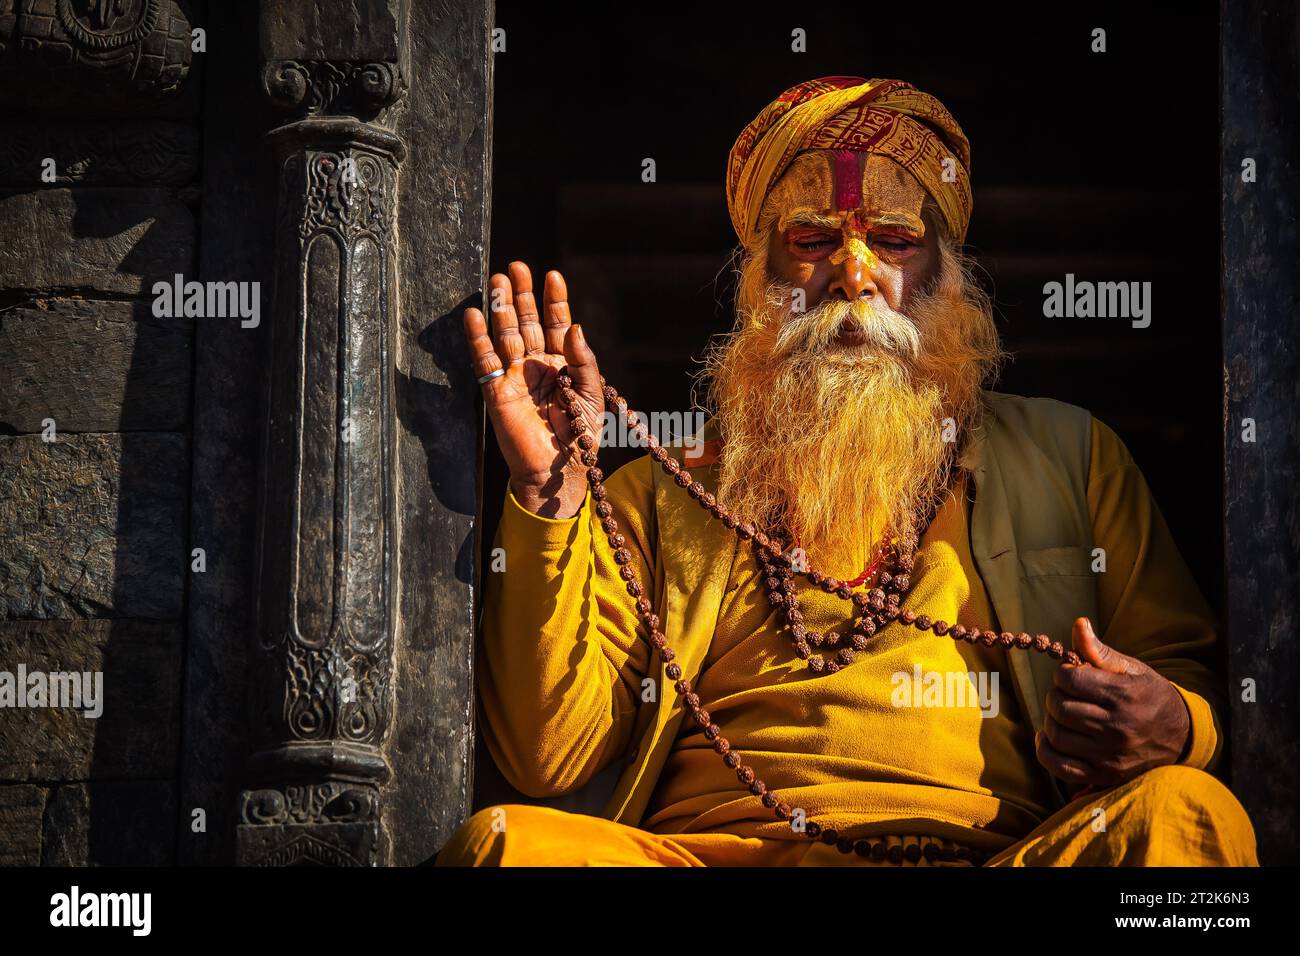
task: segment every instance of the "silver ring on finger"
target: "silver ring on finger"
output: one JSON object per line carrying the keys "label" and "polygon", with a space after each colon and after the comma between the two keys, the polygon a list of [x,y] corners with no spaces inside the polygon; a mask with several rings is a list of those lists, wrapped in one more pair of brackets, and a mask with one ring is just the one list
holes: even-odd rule
{"label": "silver ring on finger", "polygon": [[505,374],[505,369],[501,368],[486,374],[478,378],[477,380],[479,384],[484,384]]}

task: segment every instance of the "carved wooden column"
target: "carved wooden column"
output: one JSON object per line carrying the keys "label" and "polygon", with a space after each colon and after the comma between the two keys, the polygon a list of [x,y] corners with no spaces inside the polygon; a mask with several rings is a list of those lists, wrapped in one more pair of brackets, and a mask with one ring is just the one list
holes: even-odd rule
{"label": "carved wooden column", "polygon": [[261,21],[264,88],[272,103],[295,117],[269,135],[277,169],[276,265],[273,313],[267,335],[267,401],[261,475],[254,645],[254,751],[239,800],[237,852],[241,864],[383,865],[390,850],[380,821],[381,788],[391,772],[382,745],[391,723],[394,640],[394,333],[396,325],[396,195],[404,144],[381,124],[382,112],[404,93],[403,56],[405,5],[401,0],[371,0],[343,5],[306,0],[264,2]]}

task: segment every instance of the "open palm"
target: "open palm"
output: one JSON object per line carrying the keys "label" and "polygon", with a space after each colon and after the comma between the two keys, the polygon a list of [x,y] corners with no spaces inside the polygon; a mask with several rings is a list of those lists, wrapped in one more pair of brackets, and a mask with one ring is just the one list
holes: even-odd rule
{"label": "open palm", "polygon": [[585,495],[583,468],[573,452],[576,435],[557,396],[559,370],[568,365],[589,433],[600,435],[604,405],[601,381],[595,357],[586,343],[580,325],[571,322],[564,279],[556,270],[548,273],[544,282],[542,315],[538,311],[529,268],[520,261],[509,265],[509,276],[497,273],[490,278],[487,301],[492,327],[479,309],[469,308],[464,313],[464,328],[478,378],[503,369],[504,373],[482,383],[485,406],[510,473],[512,490],[523,506],[564,517],[574,513]]}

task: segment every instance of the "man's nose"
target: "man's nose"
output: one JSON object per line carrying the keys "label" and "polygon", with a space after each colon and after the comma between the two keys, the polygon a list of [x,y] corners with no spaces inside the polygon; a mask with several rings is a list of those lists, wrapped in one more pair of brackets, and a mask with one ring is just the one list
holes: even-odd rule
{"label": "man's nose", "polygon": [[850,239],[831,257],[834,269],[828,290],[829,296],[851,302],[861,298],[871,298],[879,293],[874,279],[874,269],[877,264],[876,257],[860,239]]}

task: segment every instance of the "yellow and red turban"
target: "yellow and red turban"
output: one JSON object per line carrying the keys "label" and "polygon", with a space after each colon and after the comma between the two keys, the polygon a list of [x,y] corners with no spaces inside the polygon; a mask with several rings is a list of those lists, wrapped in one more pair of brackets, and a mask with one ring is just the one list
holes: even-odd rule
{"label": "yellow and red turban", "polygon": [[727,204],[736,233],[746,248],[752,245],[760,211],[772,187],[800,152],[813,149],[866,151],[888,157],[913,174],[935,200],[951,235],[963,242],[972,209],[969,143],[956,121],[936,98],[903,81],[852,77],[826,77],[797,84],[770,104],[741,132],[728,157]]}

